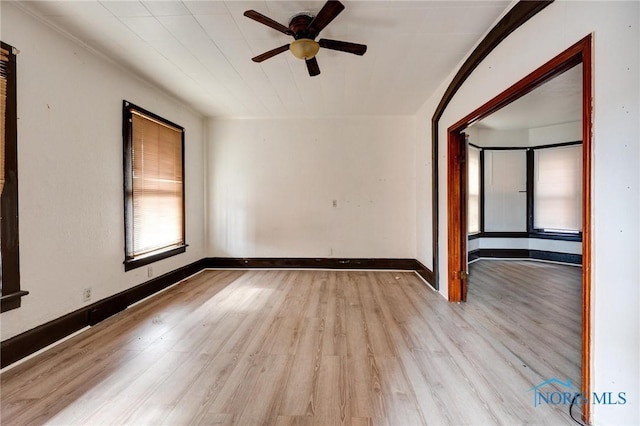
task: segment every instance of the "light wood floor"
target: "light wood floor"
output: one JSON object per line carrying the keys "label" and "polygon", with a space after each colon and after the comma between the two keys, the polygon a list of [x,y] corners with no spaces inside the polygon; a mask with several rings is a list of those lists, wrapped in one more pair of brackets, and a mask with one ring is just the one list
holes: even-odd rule
{"label": "light wood floor", "polygon": [[450,304],[410,272],[304,271],[207,271],[106,321],[1,375],[2,425],[51,424],[216,424],[315,425],[524,424],[571,424],[566,407],[533,406],[532,386],[551,377],[568,378],[580,383],[580,269],[542,263],[482,261],[472,265],[468,304]]}

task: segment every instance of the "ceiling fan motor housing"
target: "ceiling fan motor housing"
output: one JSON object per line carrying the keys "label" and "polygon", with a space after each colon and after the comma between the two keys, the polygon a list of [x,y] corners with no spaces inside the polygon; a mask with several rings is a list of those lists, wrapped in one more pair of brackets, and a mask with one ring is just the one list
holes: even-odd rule
{"label": "ceiling fan motor housing", "polygon": [[309,39],[314,40],[318,34],[312,34],[309,30],[309,25],[313,20],[313,16],[306,14],[302,13],[293,16],[289,23],[289,29],[293,32],[293,36],[295,40],[302,39]]}

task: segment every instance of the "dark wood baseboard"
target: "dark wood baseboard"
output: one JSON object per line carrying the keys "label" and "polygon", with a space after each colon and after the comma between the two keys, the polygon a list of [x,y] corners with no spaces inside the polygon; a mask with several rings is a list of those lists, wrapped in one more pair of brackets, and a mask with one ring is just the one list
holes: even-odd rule
{"label": "dark wood baseboard", "polygon": [[282,269],[287,268],[310,269],[370,269],[377,270],[386,269],[416,271],[433,286],[433,273],[416,259],[373,259],[369,258],[353,259],[319,258],[204,258],[200,260],[84,307],[6,340],[0,343],[0,368],[3,368],[44,348],[88,326],[92,326],[115,314],[122,311],[131,305],[168,287],[206,268],[267,268]]}
{"label": "dark wood baseboard", "polygon": [[405,270],[416,270],[416,260],[399,258],[394,259],[388,258],[224,258],[214,257],[206,259],[206,267],[211,268],[262,268],[285,269],[293,268],[308,269],[371,269],[378,270],[382,269]]}
{"label": "dark wood baseboard", "polygon": [[0,368],[3,368],[87,326],[91,326],[123,310],[130,305],[139,301],[204,269],[205,260],[200,260],[114,295],[101,300],[15,336],[0,343]]}
{"label": "dark wood baseboard", "polygon": [[434,275],[433,271],[428,268],[418,260],[415,260],[416,267],[415,268],[415,272],[423,278],[428,283],[429,283],[434,290],[439,290],[434,282]]}
{"label": "dark wood baseboard", "polygon": [[432,271],[419,261],[415,259],[398,258],[281,258],[206,258],[206,268],[246,268],[251,269],[255,268],[276,269],[355,269],[378,270],[400,270],[415,271],[423,278],[436,290],[438,289],[434,284],[434,275]]}
{"label": "dark wood baseboard", "polygon": [[531,258],[541,260],[545,260],[581,265],[582,263],[582,255],[578,254],[564,253],[554,252],[535,250],[529,250]]}
{"label": "dark wood baseboard", "polygon": [[484,258],[514,258],[529,259],[544,260],[581,265],[582,263],[582,255],[547,251],[523,249],[478,249],[469,252],[468,257],[469,261]]}
{"label": "dark wood baseboard", "polygon": [[479,254],[480,250],[478,249],[470,251],[469,250],[467,258],[468,262],[470,262],[481,259]]}

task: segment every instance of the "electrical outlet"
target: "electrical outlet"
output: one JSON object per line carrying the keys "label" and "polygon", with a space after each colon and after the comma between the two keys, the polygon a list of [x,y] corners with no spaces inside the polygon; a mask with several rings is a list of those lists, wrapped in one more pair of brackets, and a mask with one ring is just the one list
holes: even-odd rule
{"label": "electrical outlet", "polygon": [[153,277],[153,271],[152,266],[148,266],[147,273],[149,278]]}
{"label": "electrical outlet", "polygon": [[85,288],[83,291],[83,301],[90,301],[92,296],[92,289],[90,288]]}

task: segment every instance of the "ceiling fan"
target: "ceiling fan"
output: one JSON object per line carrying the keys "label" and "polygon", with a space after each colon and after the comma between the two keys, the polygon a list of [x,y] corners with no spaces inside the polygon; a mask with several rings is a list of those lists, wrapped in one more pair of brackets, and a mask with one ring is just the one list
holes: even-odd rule
{"label": "ceiling fan", "polygon": [[292,17],[287,27],[274,20],[265,16],[254,10],[248,10],[244,12],[244,16],[270,27],[284,34],[293,36],[294,41],[252,58],[254,62],[261,62],[287,50],[291,51],[293,55],[300,59],[304,59],[310,76],[315,76],[320,74],[318,63],[315,57],[320,47],[354,54],[363,56],[367,49],[366,45],[321,38],[317,41],[314,40],[324,28],[344,10],[345,6],[339,1],[328,0],[315,17],[306,13],[301,13]]}

